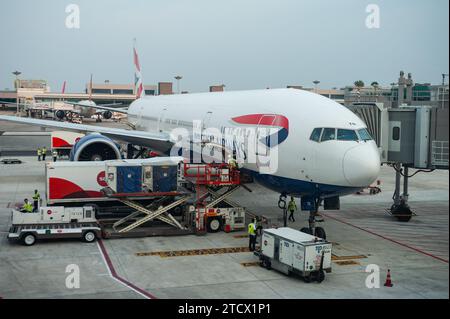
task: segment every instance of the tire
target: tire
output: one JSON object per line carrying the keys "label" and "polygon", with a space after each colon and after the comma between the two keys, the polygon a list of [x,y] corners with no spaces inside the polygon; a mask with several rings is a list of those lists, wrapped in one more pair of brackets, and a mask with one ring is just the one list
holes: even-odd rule
{"label": "tire", "polygon": [[89,243],[91,243],[95,241],[96,239],[96,235],[94,231],[87,231],[83,233],[83,241]]}
{"label": "tire", "polygon": [[312,235],[311,231],[308,227],[304,227],[300,229],[301,232]]}
{"label": "tire", "polygon": [[326,234],[325,230],[321,227],[316,227],[315,230],[315,236],[323,239],[326,240]]}
{"label": "tire", "polygon": [[22,236],[22,241],[23,245],[27,246],[31,246],[35,244],[36,240],[36,236],[34,234],[30,233],[27,233]]}
{"label": "tire", "polygon": [[303,281],[306,283],[310,283],[312,281],[312,277],[311,273],[305,276],[303,276]]}
{"label": "tire", "polygon": [[317,277],[317,282],[320,283],[325,279],[325,274],[323,270],[319,271],[318,270]]}
{"label": "tire", "polygon": [[401,205],[397,207],[394,206],[394,204],[391,208],[392,215],[396,217],[398,221],[403,222],[407,222],[411,219],[413,214],[409,207],[406,205]]}
{"label": "tire", "polygon": [[207,225],[206,227],[208,232],[213,233],[219,232],[221,230],[222,224],[222,219],[219,217],[211,217],[207,219]]}

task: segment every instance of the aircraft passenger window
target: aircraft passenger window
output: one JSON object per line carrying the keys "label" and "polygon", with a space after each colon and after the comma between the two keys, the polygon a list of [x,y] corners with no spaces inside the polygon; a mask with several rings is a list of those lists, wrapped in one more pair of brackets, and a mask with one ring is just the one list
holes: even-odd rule
{"label": "aircraft passenger window", "polygon": [[322,128],[315,128],[312,133],[310,137],[310,140],[317,142],[321,141],[320,140],[320,136],[322,131]]}
{"label": "aircraft passenger window", "polygon": [[358,133],[360,137],[360,139],[364,141],[371,140],[373,139],[370,134],[367,130],[367,129],[363,128],[365,129],[362,129],[358,130]]}
{"label": "aircraft passenger window", "polygon": [[335,140],[336,136],[336,132],[335,134],[336,129],[334,128],[324,128],[321,140],[322,142],[330,140]]}
{"label": "aircraft passenger window", "polygon": [[348,141],[358,141],[358,137],[355,131],[354,130],[342,129],[338,129],[337,132],[337,140]]}

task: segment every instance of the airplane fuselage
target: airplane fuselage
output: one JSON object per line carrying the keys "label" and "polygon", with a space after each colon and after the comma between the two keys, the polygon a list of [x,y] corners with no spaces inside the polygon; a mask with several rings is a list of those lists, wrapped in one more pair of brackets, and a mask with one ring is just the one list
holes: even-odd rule
{"label": "airplane fuselage", "polygon": [[[296,196],[312,195],[319,197],[325,197],[349,194],[368,186],[377,178],[380,168],[380,156],[375,142],[362,136],[366,125],[353,113],[343,106],[329,99],[306,91],[291,89],[272,89],[268,90],[240,91],[158,96],[141,98],[131,104],[128,111],[128,120],[135,125],[138,130],[171,133],[176,129],[186,129],[193,135],[201,125],[201,131],[208,128],[225,136],[221,144],[230,146],[235,145],[239,157],[256,158],[256,161],[243,161],[242,169],[249,172],[258,182],[275,191]],[[275,171],[265,172],[261,169],[264,165],[262,158],[271,151],[277,163]],[[251,136],[251,130],[255,135],[249,138],[256,140],[256,147],[240,150],[239,141],[244,141],[244,136]],[[331,134],[328,140],[311,139],[314,129],[319,129],[321,135]],[[265,139],[274,132],[278,133],[276,138],[265,144]],[[210,142],[221,143],[213,137]],[[334,128],[334,138],[331,133]]]}

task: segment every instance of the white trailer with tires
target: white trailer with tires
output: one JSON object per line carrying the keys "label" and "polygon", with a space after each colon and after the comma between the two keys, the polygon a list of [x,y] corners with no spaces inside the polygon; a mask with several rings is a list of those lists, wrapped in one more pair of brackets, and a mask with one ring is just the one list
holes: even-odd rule
{"label": "white trailer with tires", "polygon": [[9,230],[8,239],[12,241],[17,240],[27,246],[35,244],[36,240],[41,239],[74,238],[79,238],[86,242],[92,242],[101,237],[101,228],[96,219],[93,207],[88,206],[82,207],[74,207],[53,206],[49,207],[41,207],[38,212],[31,213],[12,210],[11,216],[12,224]]}
{"label": "white trailer with tires", "polygon": [[331,253],[332,245],[325,240],[288,227],[278,228],[264,229],[261,238],[260,250],[254,253],[260,258],[260,265],[268,269],[275,269],[287,275],[294,273],[299,274],[307,282],[315,280],[319,282],[323,281],[325,277],[325,272],[331,272]]}

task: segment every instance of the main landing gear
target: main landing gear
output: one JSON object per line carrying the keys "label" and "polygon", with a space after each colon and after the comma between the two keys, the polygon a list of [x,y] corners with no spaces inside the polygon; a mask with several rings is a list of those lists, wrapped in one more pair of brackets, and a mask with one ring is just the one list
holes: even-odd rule
{"label": "main landing gear", "polygon": [[304,227],[300,229],[300,231],[326,240],[326,233],[323,227],[316,226],[316,223],[320,223],[325,221],[323,219],[319,219],[316,217],[319,217],[318,212],[318,206],[316,210],[310,211],[310,215],[308,220],[309,226],[310,227]]}

